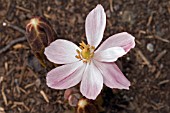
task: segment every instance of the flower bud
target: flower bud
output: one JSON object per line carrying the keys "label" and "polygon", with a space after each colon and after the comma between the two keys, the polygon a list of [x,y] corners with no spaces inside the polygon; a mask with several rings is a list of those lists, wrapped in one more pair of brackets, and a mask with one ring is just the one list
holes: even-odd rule
{"label": "flower bud", "polygon": [[91,101],[87,99],[83,99],[85,98],[81,99],[80,99],[78,103],[77,113],[98,113],[97,109],[93,101]]}
{"label": "flower bud", "polygon": [[77,106],[78,102],[82,96],[81,95],[79,91],[75,88],[69,88],[71,89],[66,89],[64,95],[64,99],[67,100],[70,106],[75,107]]}
{"label": "flower bud", "polygon": [[73,88],[66,89],[64,93],[64,99],[67,100],[68,100],[69,96],[71,95],[79,92],[78,89],[77,89],[73,87]]}
{"label": "flower bud", "polygon": [[50,24],[49,22],[44,19],[40,17],[35,17],[34,19],[33,17],[27,25],[26,28],[26,37],[29,44],[31,48],[33,53],[38,59],[43,66],[46,67],[46,61],[45,63],[46,57],[45,59],[44,51],[45,47],[47,47],[51,42],[55,40],[56,36],[56,34],[54,30]]}
{"label": "flower bud", "polygon": [[77,93],[70,95],[68,99],[68,102],[70,106],[76,107],[81,97],[80,93]]}

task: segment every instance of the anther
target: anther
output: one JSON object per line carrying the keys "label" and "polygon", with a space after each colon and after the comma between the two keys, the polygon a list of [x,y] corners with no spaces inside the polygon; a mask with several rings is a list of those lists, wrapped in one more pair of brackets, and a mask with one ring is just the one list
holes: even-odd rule
{"label": "anther", "polygon": [[77,48],[76,52],[79,54],[80,54],[80,52]]}
{"label": "anther", "polygon": [[90,64],[90,59],[94,56],[94,52],[95,48],[94,46],[90,46],[89,44],[86,44],[82,41],[80,44],[79,42],[81,51],[77,50],[76,51],[78,55],[74,56],[77,58],[83,61],[83,63],[85,63],[89,62]]}

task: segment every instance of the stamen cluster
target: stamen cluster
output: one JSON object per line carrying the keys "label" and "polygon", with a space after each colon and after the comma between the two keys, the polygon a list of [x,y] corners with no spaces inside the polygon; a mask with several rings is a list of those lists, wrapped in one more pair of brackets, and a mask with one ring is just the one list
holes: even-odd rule
{"label": "stamen cluster", "polygon": [[76,51],[78,55],[75,56],[76,58],[81,60],[85,63],[90,62],[90,59],[94,56],[94,52],[95,48],[94,46],[90,46],[89,44],[85,44],[82,40],[82,42],[78,44],[80,44],[79,48],[80,46],[81,52],[77,49]]}

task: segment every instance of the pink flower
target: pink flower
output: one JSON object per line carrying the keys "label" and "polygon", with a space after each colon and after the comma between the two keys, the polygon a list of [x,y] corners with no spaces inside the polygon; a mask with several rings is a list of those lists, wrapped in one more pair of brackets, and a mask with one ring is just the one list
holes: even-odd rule
{"label": "pink flower", "polygon": [[52,70],[48,73],[46,78],[48,86],[55,89],[66,89],[72,87],[76,85],[81,81],[80,88],[82,95],[89,99],[94,99],[98,96],[102,89],[103,83],[107,86],[111,88],[125,89],[129,89],[130,83],[117,66],[114,62],[120,57],[126,54],[129,50],[135,46],[135,38],[131,35],[125,32],[116,34],[110,37],[105,41],[98,48],[99,43],[101,42],[106,24],[106,15],[102,6],[98,4],[88,15],[86,19],[85,26],[86,33],[88,45],[87,46],[84,42],[80,43],[80,47],[69,41],[61,39],[58,39],[50,44],[49,46],[45,48],[45,54],[50,61],[59,64],[65,64]]}

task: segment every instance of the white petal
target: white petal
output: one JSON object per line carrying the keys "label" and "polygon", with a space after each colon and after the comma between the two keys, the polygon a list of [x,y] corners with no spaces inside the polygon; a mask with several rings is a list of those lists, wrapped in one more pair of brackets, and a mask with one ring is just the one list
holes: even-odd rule
{"label": "white petal", "polygon": [[105,49],[113,47],[120,47],[125,48],[123,49],[127,52],[132,48],[134,48],[135,44],[135,37],[134,37],[126,32],[121,32],[123,33],[119,33],[109,37],[110,38],[106,39],[96,51],[96,52],[99,51],[105,50]]}
{"label": "white petal", "polygon": [[52,70],[48,73],[46,78],[47,84],[50,87],[56,89],[66,89],[71,87],[77,84],[81,81],[83,73],[85,68],[84,64],[80,61],[78,62],[77,62],[69,64],[64,65],[56,68]]}
{"label": "white petal", "polygon": [[53,42],[47,47],[46,46],[45,51],[44,53],[48,59],[49,60],[52,62],[56,63],[57,64],[65,64],[75,62],[79,60],[75,57],[77,54],[76,49],[80,50],[78,46],[71,42],[66,40],[60,39],[57,40]]}
{"label": "white petal", "polygon": [[123,74],[120,70],[115,63],[103,63],[105,62],[101,63],[103,62],[94,61],[95,64],[98,68],[102,74],[103,75],[104,83],[105,85],[111,88],[125,89],[129,89],[130,83],[129,81]]}
{"label": "white petal", "polygon": [[111,47],[113,48],[109,48],[105,50],[101,51],[99,51],[95,53],[93,58],[98,61],[105,62],[113,62],[117,60],[117,59],[127,53],[125,51],[122,47]]}
{"label": "white petal", "polygon": [[104,30],[106,25],[106,15],[102,6],[101,5],[97,5],[96,8],[93,9],[87,16],[85,24],[86,35],[88,43],[89,44],[92,46],[97,47],[101,41],[103,37]]}
{"label": "white petal", "polygon": [[98,96],[102,89],[103,85],[103,78],[100,72],[94,64],[92,61],[89,65],[88,63],[84,72],[80,88],[80,90],[83,95],[84,96],[89,99],[94,99],[92,100],[96,99],[97,95]]}

